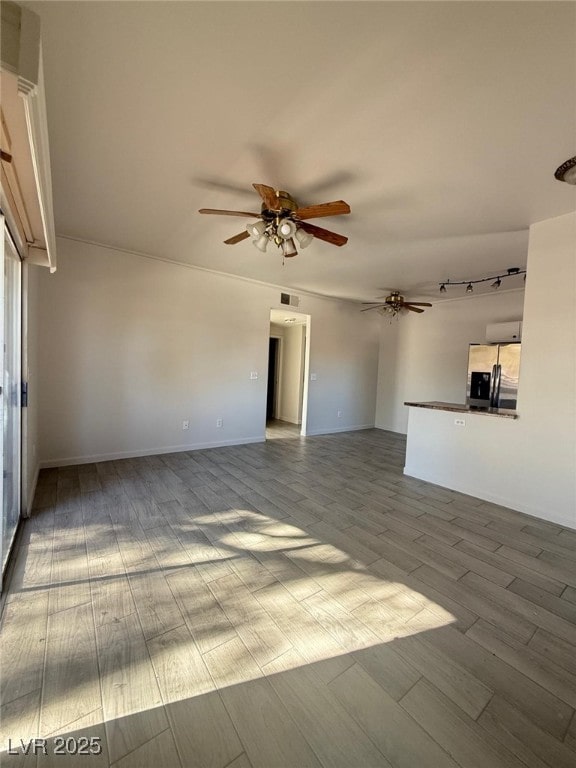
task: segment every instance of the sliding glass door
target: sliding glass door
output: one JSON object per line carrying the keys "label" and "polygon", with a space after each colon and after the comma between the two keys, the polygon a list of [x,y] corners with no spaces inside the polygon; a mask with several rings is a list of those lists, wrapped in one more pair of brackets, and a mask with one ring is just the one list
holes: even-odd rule
{"label": "sliding glass door", "polygon": [[2,424],[2,458],[3,480],[0,493],[2,497],[1,555],[3,576],[12,544],[14,539],[21,511],[21,382],[22,378],[21,333],[22,271],[21,261],[3,220],[0,218],[2,229],[2,256],[3,268],[0,272],[2,309],[0,313],[0,337],[3,341],[2,374],[0,384],[2,388],[1,398],[2,404],[1,414]]}

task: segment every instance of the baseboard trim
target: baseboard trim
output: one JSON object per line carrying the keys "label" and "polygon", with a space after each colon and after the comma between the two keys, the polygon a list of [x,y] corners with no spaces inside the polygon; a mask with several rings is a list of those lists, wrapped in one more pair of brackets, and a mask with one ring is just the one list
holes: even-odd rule
{"label": "baseboard trim", "polygon": [[347,426],[333,429],[313,430],[307,430],[306,436],[316,436],[346,432],[365,430],[374,428],[374,424],[367,424],[365,425]]}
{"label": "baseboard trim", "polygon": [[406,465],[403,470],[404,475],[436,485],[441,488],[445,488],[495,504],[527,515],[546,522],[551,522],[561,526],[575,530],[576,528],[574,519],[568,519],[560,515],[550,515],[548,510],[544,510],[534,506],[530,506],[516,500],[492,493],[484,488],[472,487],[467,487],[457,482],[449,484],[442,484],[437,477],[429,477],[424,473],[413,470]]}
{"label": "baseboard trim", "polygon": [[127,451],[93,455],[60,458],[42,461],[38,464],[40,469],[70,466],[81,464],[86,464],[156,455],[175,453],[256,443],[265,442],[264,436],[246,438],[184,445],[160,447],[134,451]]}

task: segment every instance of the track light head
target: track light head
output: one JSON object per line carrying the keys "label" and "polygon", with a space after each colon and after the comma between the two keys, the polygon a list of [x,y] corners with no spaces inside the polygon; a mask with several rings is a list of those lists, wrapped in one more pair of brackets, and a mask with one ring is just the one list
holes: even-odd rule
{"label": "track light head", "polygon": [[555,172],[554,175],[557,180],[565,182],[572,185],[576,185],[576,156],[569,159],[559,166]]}

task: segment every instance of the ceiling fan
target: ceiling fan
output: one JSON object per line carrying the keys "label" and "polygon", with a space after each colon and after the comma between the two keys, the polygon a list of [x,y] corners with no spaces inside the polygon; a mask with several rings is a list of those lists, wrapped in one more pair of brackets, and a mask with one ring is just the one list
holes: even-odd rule
{"label": "ceiling fan", "polygon": [[368,311],[374,309],[378,310],[380,314],[387,314],[394,316],[398,314],[403,310],[407,310],[418,313],[424,312],[423,307],[431,307],[432,303],[422,302],[410,302],[405,300],[398,290],[392,290],[389,295],[382,297],[376,297],[385,299],[383,303],[369,302],[363,302],[364,305],[368,305],[360,311]]}
{"label": "ceiling fan", "polygon": [[254,245],[264,253],[270,241],[280,248],[284,257],[292,257],[298,254],[294,237],[302,249],[308,246],[314,237],[337,246],[343,246],[349,238],[309,223],[309,219],[346,214],[350,213],[350,206],[342,200],[308,206],[300,208],[294,198],[287,192],[262,184],[252,184],[262,199],[260,213],[203,208],[198,213],[258,218],[256,222],[247,225],[246,230],[225,240],[225,244],[233,245],[252,236]]}

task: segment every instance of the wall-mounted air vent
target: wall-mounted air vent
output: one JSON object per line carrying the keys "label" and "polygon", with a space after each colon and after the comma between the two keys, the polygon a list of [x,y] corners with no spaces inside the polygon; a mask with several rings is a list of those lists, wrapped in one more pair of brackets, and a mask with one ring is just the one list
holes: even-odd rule
{"label": "wall-mounted air vent", "polygon": [[300,303],[300,297],[292,295],[285,293],[281,293],[281,297],[280,302],[281,304],[286,305],[298,307]]}

